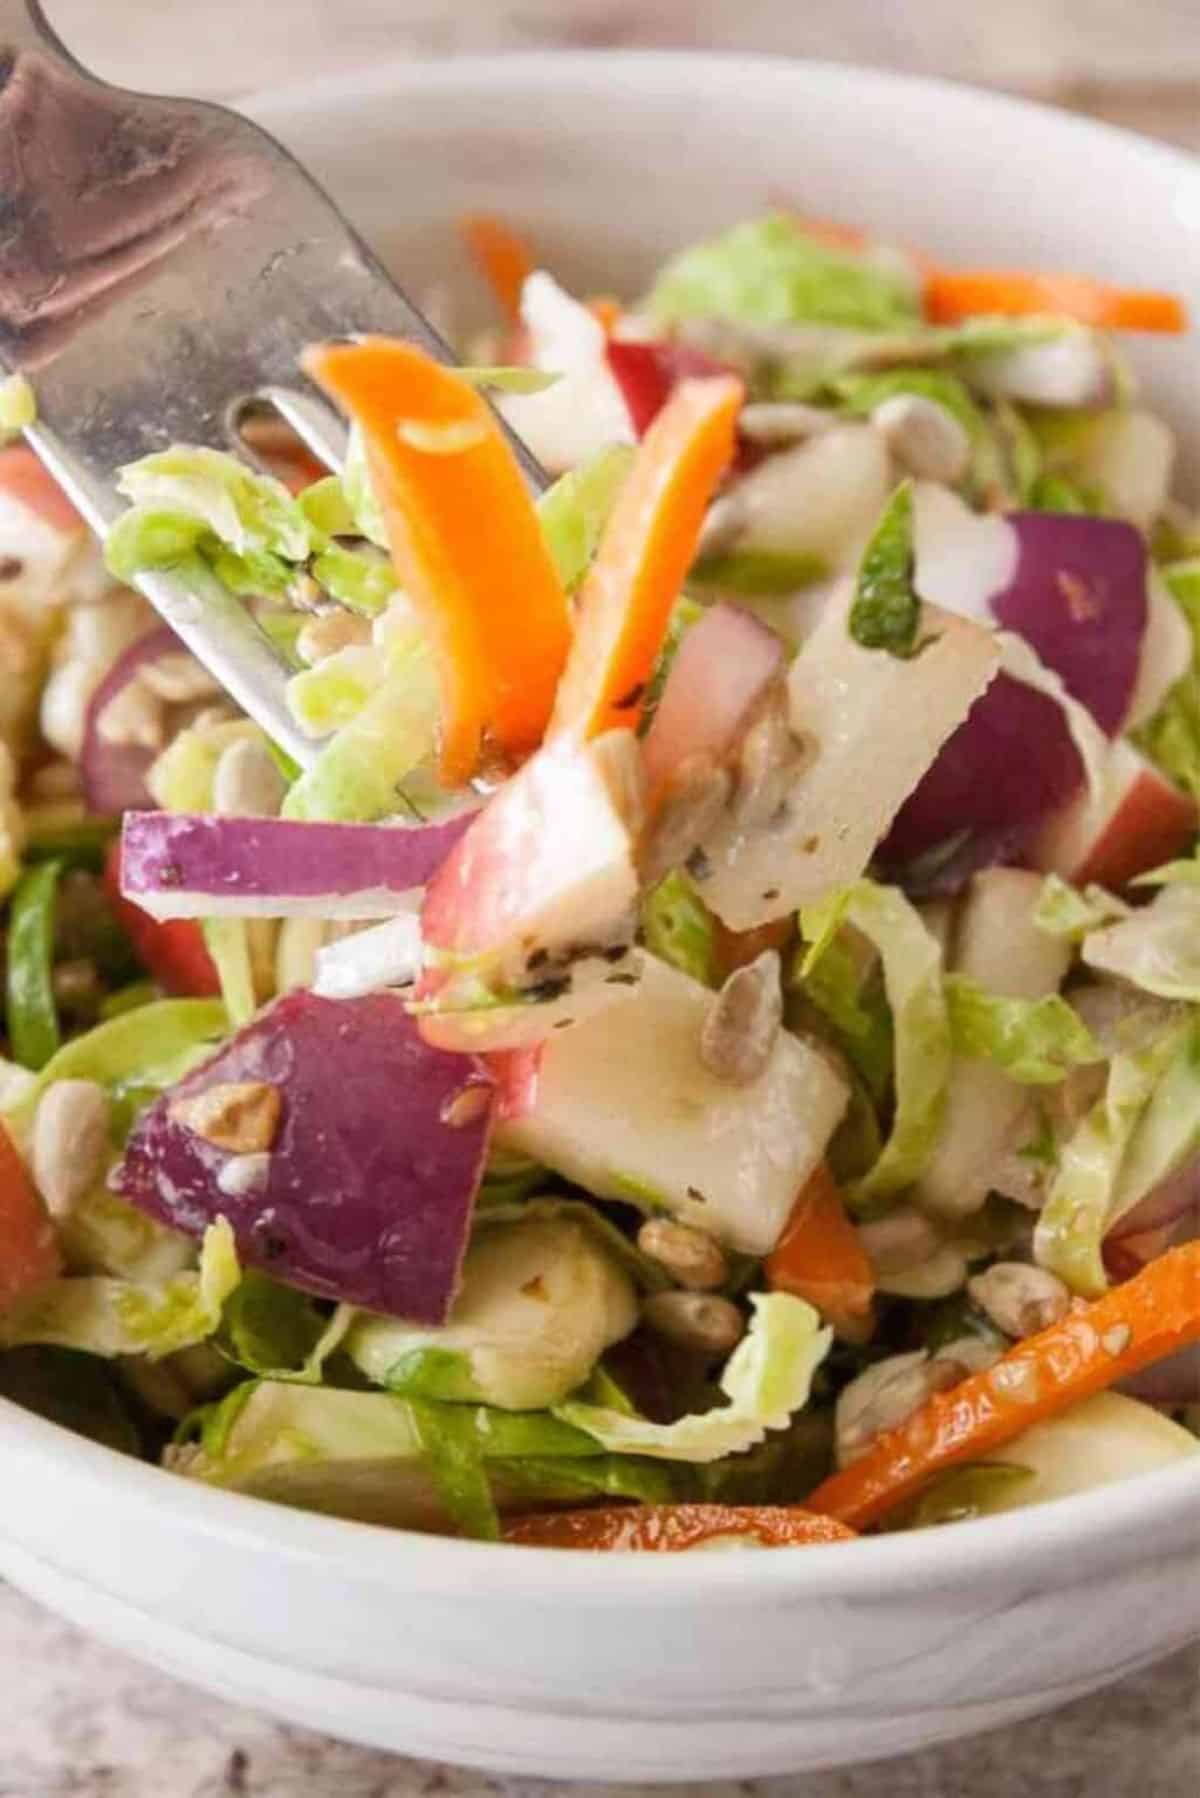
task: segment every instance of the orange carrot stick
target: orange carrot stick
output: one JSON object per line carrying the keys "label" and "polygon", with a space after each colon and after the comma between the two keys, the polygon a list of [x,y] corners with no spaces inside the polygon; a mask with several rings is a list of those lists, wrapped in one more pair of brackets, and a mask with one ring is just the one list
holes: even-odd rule
{"label": "orange carrot stick", "polygon": [[506,316],[514,323],[519,321],[521,295],[524,282],[535,266],[532,253],[526,241],[505,221],[492,214],[468,214],[461,219],[461,229],[469,250]]}
{"label": "orange carrot stick", "polygon": [[442,776],[448,785],[462,784],[478,763],[484,733],[513,758],[527,755],[542,739],[572,634],[568,605],[517,462],[487,403],[454,373],[411,345],[379,337],[356,343],[315,346],[304,357],[305,370],[352,415],[363,431],[372,482],[384,514],[392,555],[402,586],[424,614],[440,657],[443,699]]}
{"label": "orange carrot stick", "polygon": [[864,1529],[919,1492],[932,1476],[960,1462],[982,1458],[1008,1443],[1037,1422],[1067,1410],[1093,1394],[1200,1339],[1200,1242],[1192,1242],[1168,1252],[1132,1279],[1045,1330],[1013,1346],[996,1365],[929,1399],[907,1422],[880,1437],[863,1458],[827,1479],[807,1499],[809,1508],[837,1518],[856,1529]]}
{"label": "orange carrot stick", "polygon": [[870,1320],[875,1281],[870,1261],[846,1212],[841,1196],[827,1168],[822,1164],[810,1178],[799,1195],[778,1244],[764,1263],[768,1288],[793,1294],[815,1306],[841,1335],[861,1339]]}
{"label": "orange carrot stick", "polygon": [[723,376],[681,381],[648,430],[604,532],[598,553],[580,591],[576,633],[551,720],[551,734],[597,735],[612,727],[635,727],[675,601],[694,556],[704,514],[715,487],[734,450],[735,421],[745,393],[737,378]]}
{"label": "orange carrot stick", "polygon": [[61,1268],[53,1227],[4,1125],[0,1122],[0,1311],[54,1278]]}
{"label": "orange carrot stick", "polygon": [[1188,328],[1187,306],[1175,295],[1151,290],[1126,289],[1078,275],[1015,271],[935,270],[928,275],[925,284],[925,310],[931,322],[950,324],[978,315],[1059,315],[1097,328],[1178,334]]}
{"label": "orange carrot stick", "polygon": [[643,1506],[620,1506],[524,1516],[507,1521],[502,1528],[503,1540],[531,1546],[629,1552],[679,1552],[703,1546],[717,1539],[732,1537],[751,1538],[761,1547],[799,1546],[853,1539],[853,1532],[831,1518],[788,1506],[732,1506],[717,1504],[666,1504]]}

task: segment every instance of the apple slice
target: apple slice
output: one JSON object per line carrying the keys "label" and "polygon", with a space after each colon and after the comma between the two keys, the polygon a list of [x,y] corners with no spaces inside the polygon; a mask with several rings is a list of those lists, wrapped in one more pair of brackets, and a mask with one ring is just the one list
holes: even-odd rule
{"label": "apple slice", "polygon": [[416,1009],[423,1038],[438,1048],[475,1052],[521,1048],[628,995],[638,976],[640,959],[632,947],[638,889],[632,832],[640,820],[641,776],[639,750],[632,732],[618,730],[584,745],[566,736],[540,750],[480,811],[428,885],[420,917],[427,964],[416,989]]}
{"label": "apple slice", "polygon": [[1141,753],[1119,738],[1110,749],[1103,792],[1096,798],[1087,790],[1048,817],[1026,855],[1035,869],[1055,873],[1076,884],[1095,883],[1118,889],[1140,874],[1186,851],[1200,822],[1195,801],[1165,778]]}
{"label": "apple slice", "polygon": [[1173,687],[1190,669],[1194,652],[1192,632],[1186,615],[1159,574],[1151,569],[1146,584],[1148,610],[1133,692],[1123,726],[1126,731],[1132,731],[1153,717]]}
{"label": "apple slice", "polygon": [[531,1110],[499,1128],[499,1141],[604,1197],[668,1211],[749,1254],[764,1255],[774,1246],[790,1214],[796,1195],[817,1167],[848,1099],[846,1082],[819,1051],[786,1031],[779,1034],[766,1070],[748,1087],[722,1083],[706,1070],[699,1057],[700,1032],[712,995],[706,988],[648,955],[640,983],[620,1009],[588,1020],[546,1042]]}
{"label": "apple slice", "polygon": [[[1005,1155],[1022,1146],[1022,1126],[1028,1120],[1028,1138],[1035,1133],[1036,1120],[1027,1090],[989,1062],[956,1060],[947,1093],[941,1133],[918,1188],[921,1204],[942,1216],[960,1217],[980,1209],[995,1181],[993,1177]],[[1070,945],[1038,929],[1033,918],[1042,883],[1040,875],[1025,870],[998,868],[974,876],[964,901],[950,958],[952,969],[969,977],[991,993],[1034,999],[1057,991],[1071,960]]]}
{"label": "apple slice", "polygon": [[791,730],[815,752],[790,789],[784,816],[745,828],[734,813],[705,846],[707,861],[695,874],[706,902],[731,929],[746,930],[785,915],[860,875],[903,804],[997,671],[1000,654],[989,630],[930,605],[923,606],[919,632],[922,652],[908,660],[861,646],[848,632],[850,582],[830,600],[824,616],[792,665],[788,682]]}

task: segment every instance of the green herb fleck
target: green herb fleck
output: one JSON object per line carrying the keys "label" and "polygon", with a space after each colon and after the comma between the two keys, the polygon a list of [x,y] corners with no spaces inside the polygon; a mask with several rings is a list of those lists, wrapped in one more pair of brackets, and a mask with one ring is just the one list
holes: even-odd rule
{"label": "green herb fleck", "polygon": [[912,484],[903,482],[891,497],[866,548],[859,569],[849,620],[850,635],[865,648],[882,650],[905,660],[915,653],[921,608],[912,581],[914,565]]}

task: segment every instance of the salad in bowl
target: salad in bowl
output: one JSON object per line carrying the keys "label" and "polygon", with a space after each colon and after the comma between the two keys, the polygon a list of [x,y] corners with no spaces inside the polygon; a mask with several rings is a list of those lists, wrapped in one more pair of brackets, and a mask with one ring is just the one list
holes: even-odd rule
{"label": "salad in bowl", "polygon": [[[1186,328],[1174,298],[1060,275],[942,269],[912,250],[781,209],[681,252],[638,300],[568,294],[499,219],[465,221],[500,318],[452,369],[390,339],[312,346],[304,367],[351,422],[345,466],[330,474],[272,417],[248,424],[242,454],[175,444],[121,471],[129,509],[99,546],[26,445],[0,450],[0,852],[6,1000],[0,1098],[0,1393],[181,1477],[356,1519],[548,1547],[669,1551],[836,1541],[1027,1506],[1197,1454],[1200,1429],[1200,526],[1172,494],[1173,435],[1139,400],[1122,333]],[[290,668],[289,706],[315,751],[301,769],[232,706],[136,591],[142,573],[202,566],[244,599]],[[503,424],[520,433],[552,478],[531,495]],[[0,394],[14,437],[37,403],[19,380]]]}

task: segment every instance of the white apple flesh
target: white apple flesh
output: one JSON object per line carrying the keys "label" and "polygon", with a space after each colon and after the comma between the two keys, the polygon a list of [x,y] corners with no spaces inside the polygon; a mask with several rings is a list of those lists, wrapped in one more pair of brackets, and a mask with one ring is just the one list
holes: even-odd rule
{"label": "white apple flesh", "polygon": [[706,1070],[699,1056],[700,1031],[713,996],[705,987],[648,955],[640,984],[621,1007],[552,1037],[545,1045],[533,1108],[498,1131],[500,1143],[555,1170],[601,1197],[659,1207],[746,1253],[763,1256],[775,1245],[799,1191],[821,1159],[848,1098],[847,1084],[821,1052],[788,1032],[779,1033],[765,1071],[748,1087],[723,1083]]}
{"label": "white apple flesh", "polygon": [[[946,1217],[961,1217],[980,1209],[993,1185],[995,1169],[1019,1143],[1015,1139],[1024,1123],[1032,1137],[1036,1124],[1027,1090],[989,1062],[959,1059],[953,1066],[938,1143],[920,1181],[919,1199],[924,1208]],[[1038,929],[1033,918],[1042,883],[1038,874],[1016,869],[992,869],[974,877],[965,897],[950,958],[951,967],[993,993],[1033,1000],[1057,991],[1071,961],[1070,945]]]}
{"label": "white apple flesh", "polygon": [[780,918],[861,874],[901,806],[997,671],[1000,653],[989,630],[929,605],[923,606],[918,634],[925,647],[909,660],[861,646],[848,632],[850,593],[849,583],[830,603],[821,622],[792,665],[788,681],[791,729],[813,752],[790,788],[784,815],[765,826],[742,830],[734,815],[704,846],[708,857],[702,889],[704,899],[728,927],[741,931]]}

